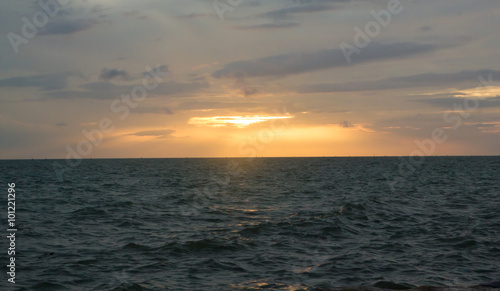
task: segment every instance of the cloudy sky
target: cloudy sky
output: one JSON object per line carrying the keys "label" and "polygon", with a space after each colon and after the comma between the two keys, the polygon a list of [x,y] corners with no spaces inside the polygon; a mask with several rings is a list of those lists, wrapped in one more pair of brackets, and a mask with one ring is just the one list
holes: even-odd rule
{"label": "cloudy sky", "polygon": [[31,158],[61,158],[78,155],[82,158],[272,156],[338,156],[409,155],[418,151],[427,155],[500,155],[500,2],[496,0],[377,0],[140,0],[52,0],[34,1],[0,1],[0,159]]}

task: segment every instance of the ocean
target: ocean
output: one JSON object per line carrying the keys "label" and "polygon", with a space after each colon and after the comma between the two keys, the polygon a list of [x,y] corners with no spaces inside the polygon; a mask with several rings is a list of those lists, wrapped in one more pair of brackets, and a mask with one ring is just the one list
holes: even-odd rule
{"label": "ocean", "polygon": [[[0,160],[0,169],[4,206],[0,212],[4,228],[0,246],[2,271],[1,290],[327,290],[334,287],[376,286],[395,289],[416,286],[472,286],[500,279],[500,157],[428,157],[409,171],[402,171],[403,159],[395,157],[281,158],[153,159],[104,159],[82,160],[80,165],[66,168],[61,176],[55,170],[65,160]],[[7,194],[9,183],[15,183],[15,264],[15,284],[8,282]]]}

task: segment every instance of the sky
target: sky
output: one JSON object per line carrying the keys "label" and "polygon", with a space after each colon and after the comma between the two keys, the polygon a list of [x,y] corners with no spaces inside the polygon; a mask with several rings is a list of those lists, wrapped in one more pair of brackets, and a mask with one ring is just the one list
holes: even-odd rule
{"label": "sky", "polygon": [[237,0],[50,0],[35,1],[0,1],[0,159],[223,157],[324,156],[500,155],[500,1],[494,0]]}

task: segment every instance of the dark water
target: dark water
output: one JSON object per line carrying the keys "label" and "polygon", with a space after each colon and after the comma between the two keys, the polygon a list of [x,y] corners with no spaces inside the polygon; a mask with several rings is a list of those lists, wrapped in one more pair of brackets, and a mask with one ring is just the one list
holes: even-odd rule
{"label": "dark water", "polygon": [[[468,286],[500,279],[500,157],[429,157],[409,175],[401,176],[398,170],[401,161],[396,158],[281,158],[233,159],[173,159],[85,160],[77,167],[68,170],[61,182],[55,175],[52,160],[0,161],[0,177],[4,206],[1,215],[5,234],[7,216],[7,183],[16,182],[17,195],[16,284],[7,284],[7,238],[1,239],[1,290],[302,290],[313,290],[335,286],[369,286],[383,281],[411,285]],[[388,182],[400,176],[392,191]]]}

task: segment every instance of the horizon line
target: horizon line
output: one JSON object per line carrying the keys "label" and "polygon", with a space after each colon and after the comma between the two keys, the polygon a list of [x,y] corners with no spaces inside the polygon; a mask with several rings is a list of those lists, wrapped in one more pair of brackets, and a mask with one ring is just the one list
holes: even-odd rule
{"label": "horizon line", "polygon": [[[230,156],[216,156],[184,157],[120,157],[98,158],[92,158],[92,157],[77,159],[69,159],[72,160],[110,160],[133,159],[249,159],[272,158],[392,158],[409,157],[409,155],[396,155],[392,156],[388,155],[376,155],[370,156],[366,155],[338,156],[329,156],[323,155],[325,156],[260,156],[252,157]],[[45,160],[67,160],[67,158],[1,158],[0,161],[12,161]],[[500,154],[496,155],[437,155],[423,156],[424,158],[431,157],[500,157]]]}

